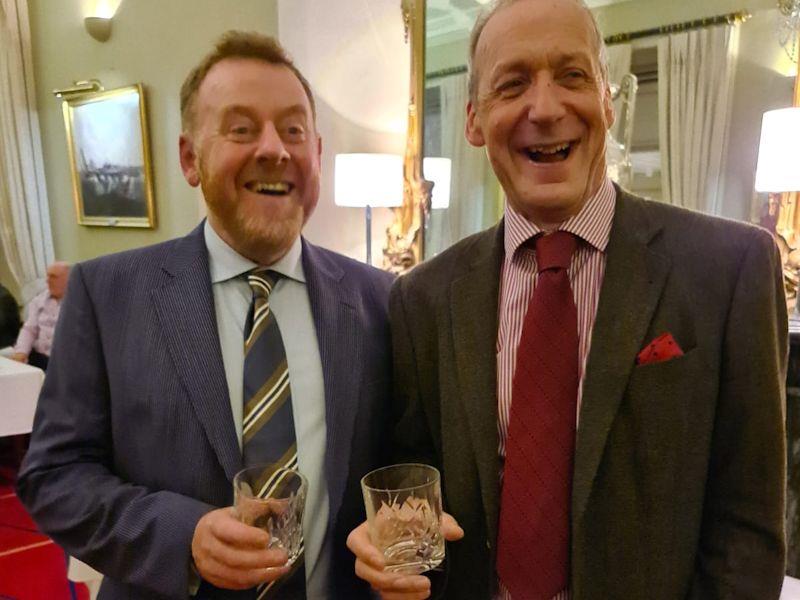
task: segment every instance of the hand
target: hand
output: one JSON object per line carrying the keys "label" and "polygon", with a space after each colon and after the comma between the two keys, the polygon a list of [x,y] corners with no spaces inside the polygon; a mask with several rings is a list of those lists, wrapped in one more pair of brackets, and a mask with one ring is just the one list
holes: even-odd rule
{"label": "hand", "polygon": [[19,362],[26,363],[28,362],[28,355],[23,353],[18,352],[14,352],[10,357],[11,359]]}
{"label": "hand", "polygon": [[202,578],[215,586],[226,589],[247,589],[262,583],[275,580],[289,572],[288,555],[282,550],[268,550],[269,535],[263,530],[241,523],[236,517],[232,507],[212,511],[203,516],[196,525],[192,540],[191,549],[195,567]]}
{"label": "hand", "polygon": [[[364,522],[350,533],[347,540],[347,547],[356,555],[355,568],[356,575],[370,584],[375,590],[379,592],[383,600],[422,600],[430,596],[430,580],[423,575],[409,575],[384,571],[385,561],[382,553],[372,544],[368,529],[368,523]],[[443,513],[441,521],[441,532],[446,541],[457,541],[463,537],[464,532],[453,517],[447,513]]]}

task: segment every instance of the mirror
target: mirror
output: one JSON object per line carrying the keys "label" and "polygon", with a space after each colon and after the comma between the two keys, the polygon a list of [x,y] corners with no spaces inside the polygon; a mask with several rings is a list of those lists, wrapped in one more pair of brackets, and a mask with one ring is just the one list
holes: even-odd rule
{"label": "mirror", "polygon": [[[719,23],[737,23],[728,42],[738,48],[731,70],[727,123],[718,123],[721,164],[706,169],[717,183],[706,188],[705,202],[681,204],[732,219],[758,222],[761,208],[766,202],[766,195],[753,192],[762,114],[768,110],[791,105],[797,65],[791,61],[778,38],[779,8],[776,0],[761,0],[748,3],[749,15],[740,0],[719,0],[712,3],[676,0],[667,5],[657,0],[588,0],[590,6],[607,41],[611,82],[629,91],[614,102],[618,116],[609,141],[609,157],[613,157],[616,140],[624,172],[629,158],[629,171],[616,174],[625,187],[633,193],[658,200],[687,195],[682,176],[676,179],[675,172],[686,168],[669,155],[674,177],[662,173],[662,151],[674,152],[663,140],[674,133],[667,129],[661,114],[671,106],[665,99],[669,83],[658,75],[665,72],[664,56],[667,51],[666,36],[659,28],[689,22],[699,28],[714,26],[710,17],[725,16]],[[449,198],[436,198],[442,183],[433,186],[432,207],[425,221],[424,258],[429,258],[461,239],[494,224],[503,214],[504,197],[483,150],[469,146],[463,135],[467,94],[467,61],[470,29],[483,7],[480,0],[427,0],[425,18],[425,92],[423,106],[425,177],[432,180],[428,167],[431,157],[450,159]],[[630,32],[642,33],[630,40]]]}

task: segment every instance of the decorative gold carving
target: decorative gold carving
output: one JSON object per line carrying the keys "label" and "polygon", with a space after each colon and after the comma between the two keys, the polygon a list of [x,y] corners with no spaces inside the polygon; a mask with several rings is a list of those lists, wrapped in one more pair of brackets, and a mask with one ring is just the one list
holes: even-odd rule
{"label": "decorative gold carving", "polygon": [[404,160],[404,197],[402,206],[394,210],[393,222],[387,229],[387,239],[384,251],[384,268],[396,273],[405,272],[422,260],[424,253],[424,231],[423,224],[430,208],[430,198],[431,184],[422,178],[422,148],[423,144],[422,107],[424,87],[425,0],[402,0],[401,4],[407,41],[411,57],[407,139]]}

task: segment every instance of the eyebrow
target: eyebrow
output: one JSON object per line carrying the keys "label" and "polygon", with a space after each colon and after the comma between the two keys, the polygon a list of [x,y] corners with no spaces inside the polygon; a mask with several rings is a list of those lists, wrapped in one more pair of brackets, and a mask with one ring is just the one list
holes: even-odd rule
{"label": "eyebrow", "polygon": [[[548,64],[558,68],[573,62],[586,63],[591,64],[592,60],[591,55],[586,52],[568,52],[566,53],[559,53],[553,56],[547,56],[546,60]],[[510,71],[519,71],[528,69],[530,62],[526,57],[515,57],[507,61],[497,63],[492,70],[492,76],[495,77],[501,73],[506,73]]]}
{"label": "eyebrow", "polygon": [[[237,114],[241,114],[250,118],[256,119],[256,112],[251,106],[236,104],[227,106],[223,109],[222,114],[224,118]],[[308,109],[301,103],[296,103],[278,111],[277,118],[284,118],[299,114],[307,117],[309,113]]]}

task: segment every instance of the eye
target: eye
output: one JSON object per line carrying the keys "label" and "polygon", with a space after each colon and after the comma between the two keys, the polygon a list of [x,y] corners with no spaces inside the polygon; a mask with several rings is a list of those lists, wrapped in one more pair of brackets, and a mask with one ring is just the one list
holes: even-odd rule
{"label": "eye", "polygon": [[563,72],[561,76],[562,81],[569,83],[576,83],[584,81],[587,79],[587,75],[585,71],[576,68],[574,69],[568,69]]}
{"label": "eye", "polygon": [[251,122],[239,120],[229,124],[227,128],[227,136],[237,142],[245,142],[254,138],[256,134],[256,130],[255,125]]}
{"label": "eye", "polygon": [[503,96],[512,96],[518,93],[523,89],[525,82],[523,78],[519,77],[515,77],[500,81],[496,88],[496,92]]}
{"label": "eye", "polygon": [[306,131],[304,125],[297,123],[293,123],[291,124],[287,124],[284,128],[285,135],[290,139],[295,140],[300,140],[304,138]]}

